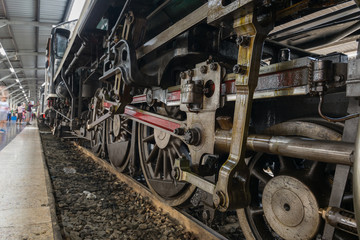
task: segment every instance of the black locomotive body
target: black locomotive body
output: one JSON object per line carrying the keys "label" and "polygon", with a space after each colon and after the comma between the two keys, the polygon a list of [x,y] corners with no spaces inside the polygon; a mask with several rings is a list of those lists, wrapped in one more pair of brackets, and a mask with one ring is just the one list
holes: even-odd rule
{"label": "black locomotive body", "polygon": [[201,195],[204,214],[205,221],[211,221],[214,212],[237,211],[241,227],[247,239],[357,239],[356,215],[358,208],[356,202],[358,190],[357,149],[354,144],[358,136],[359,97],[360,61],[341,53],[322,54],[311,52],[358,32],[359,13],[356,1],[304,1],[200,0],[192,1],[170,0],[95,0],[87,2],[78,22],[68,29],[55,27],[48,45],[47,84],[45,89],[46,121],[59,136],[68,132],[90,141],[93,152],[99,156],[108,158],[116,169],[133,175],[143,173],[149,187],[158,198],[172,206],[183,205],[196,193]]}

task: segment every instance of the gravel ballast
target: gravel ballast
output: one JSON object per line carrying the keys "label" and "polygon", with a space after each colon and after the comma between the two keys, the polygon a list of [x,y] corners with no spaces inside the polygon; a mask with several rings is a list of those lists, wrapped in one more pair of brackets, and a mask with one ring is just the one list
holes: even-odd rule
{"label": "gravel ballast", "polygon": [[85,155],[78,151],[74,145],[66,141],[62,141],[54,136],[45,128],[41,128],[41,135],[45,157],[46,159],[54,192],[56,204],[56,212],[63,239],[122,239],[126,240],[145,239],[163,240],[168,239],[197,239],[190,233],[185,231],[184,227],[179,224],[174,220],[170,219],[167,215],[156,210],[150,203],[148,199],[142,197],[125,184],[121,182],[113,175],[100,167]]}

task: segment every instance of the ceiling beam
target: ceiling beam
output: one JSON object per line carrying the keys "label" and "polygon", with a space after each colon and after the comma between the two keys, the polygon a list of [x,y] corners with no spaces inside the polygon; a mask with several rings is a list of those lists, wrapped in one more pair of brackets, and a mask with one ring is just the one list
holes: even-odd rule
{"label": "ceiling beam", "polygon": [[[40,71],[40,70],[44,71],[46,69],[44,68],[16,68],[15,70],[17,74],[19,71],[29,71],[36,70]],[[9,72],[11,71],[7,68],[4,69],[0,69],[0,73]]]}
{"label": "ceiling beam", "polygon": [[[9,52],[8,51],[7,56],[9,59],[9,60],[13,62],[14,61],[20,61],[17,58],[21,56],[44,56],[45,58],[45,52]],[[6,56],[5,58],[0,59],[0,63],[6,62],[7,60]],[[14,59],[12,61],[12,58],[16,58]]]}
{"label": "ceiling beam", "polygon": [[[40,32],[39,31],[40,27],[36,27],[36,34],[35,49],[37,53],[39,51],[39,47],[40,43],[39,40],[40,36]],[[36,0],[36,21],[40,21],[40,13],[41,11],[40,0]],[[35,67],[38,68],[39,57],[37,55],[36,59],[36,63]],[[39,88],[38,87],[38,81],[35,81],[34,86],[35,84],[35,89]],[[36,79],[38,77],[38,73],[36,70],[35,75]],[[37,94],[35,94],[36,100],[37,102]]]}
{"label": "ceiling beam", "polygon": [[[26,80],[30,81],[39,80],[46,80],[43,78],[17,78],[21,81]],[[16,81],[16,78],[9,78],[6,80],[11,80]]]}
{"label": "ceiling beam", "polygon": [[[14,35],[11,25],[7,25],[8,33],[9,31],[9,36],[12,37],[12,40],[11,40],[13,43],[15,51],[18,52],[19,50],[19,48],[14,37]],[[4,0],[1,0],[1,2],[3,9],[4,15],[4,19],[8,19],[8,14],[5,2]],[[20,61],[20,65],[23,67],[24,66],[21,60]],[[17,78],[17,73],[16,76]]]}
{"label": "ceiling beam", "polygon": [[23,90],[19,88],[19,89],[13,91],[8,94],[11,95],[19,91],[21,91]]}
{"label": "ceiling beam", "polygon": [[33,52],[19,51],[20,52],[7,51],[7,53],[8,57],[23,56],[46,56],[46,53],[44,52],[36,52],[38,51]]}
{"label": "ceiling beam", "polygon": [[49,22],[31,21],[21,20],[17,19],[19,20],[10,19],[12,20],[4,19],[0,19],[0,27],[3,27],[9,25],[24,25],[38,27],[45,27],[52,28],[53,26],[59,24],[54,22],[47,23]]}
{"label": "ceiling beam", "polygon": [[67,1],[64,13],[63,12],[62,21],[60,22],[65,22],[67,17],[69,16],[70,12],[75,0],[67,0]]}
{"label": "ceiling beam", "polygon": [[[5,76],[4,77],[0,79],[0,83],[1,82],[5,80],[10,78],[14,73],[10,73],[9,75]],[[9,69],[6,70],[11,71]],[[21,71],[16,72],[18,73]]]}
{"label": "ceiling beam", "polygon": [[[14,86],[20,84],[16,82],[12,84],[7,86],[6,88],[0,89],[0,91],[4,91]],[[21,81],[20,80],[20,82],[21,82]]]}
{"label": "ceiling beam", "polygon": [[25,94],[22,92],[13,97],[15,99],[20,96]]}

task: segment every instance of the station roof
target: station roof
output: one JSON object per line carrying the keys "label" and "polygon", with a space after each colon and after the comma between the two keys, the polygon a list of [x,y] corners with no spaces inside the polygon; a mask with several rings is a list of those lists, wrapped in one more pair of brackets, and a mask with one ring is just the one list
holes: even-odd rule
{"label": "station roof", "polygon": [[[51,27],[67,20],[72,4],[77,0],[0,0],[0,85],[6,86],[11,94],[16,97],[25,99],[21,89],[18,87],[22,86],[26,94],[30,95],[29,100],[37,101],[38,94],[38,90],[44,81],[45,77],[45,52],[47,40],[50,35]],[[354,1],[343,1],[341,4],[302,16],[296,16],[294,19],[274,28],[270,34],[269,39],[286,45],[290,45],[320,54],[327,54],[331,52],[343,52],[347,54],[352,54],[356,53],[358,43],[356,40],[360,39],[360,20],[359,16],[360,12]],[[1,55],[1,45],[8,56]],[[19,83],[15,81],[18,77]]]}
{"label": "station roof", "polygon": [[[22,86],[26,94],[30,95],[29,100],[37,101],[38,90],[45,79],[45,53],[47,41],[49,37],[52,26],[57,24],[66,20],[74,0],[0,0],[0,42],[7,56],[0,54],[0,86],[7,86],[12,97],[23,98],[19,100],[26,101],[19,86]],[[20,82],[16,82],[17,77]]]}

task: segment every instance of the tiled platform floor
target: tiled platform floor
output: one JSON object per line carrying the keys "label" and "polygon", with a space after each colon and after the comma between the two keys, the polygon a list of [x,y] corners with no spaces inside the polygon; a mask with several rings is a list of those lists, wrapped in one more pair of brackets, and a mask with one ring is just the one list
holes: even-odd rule
{"label": "tiled platform floor", "polygon": [[23,125],[19,126],[14,124],[9,127],[6,136],[0,136],[8,139],[14,138],[1,146],[4,146],[0,151],[0,240],[22,239],[54,239],[49,203],[48,192],[46,184],[45,171],[39,133],[35,121],[33,125],[27,126]]}

